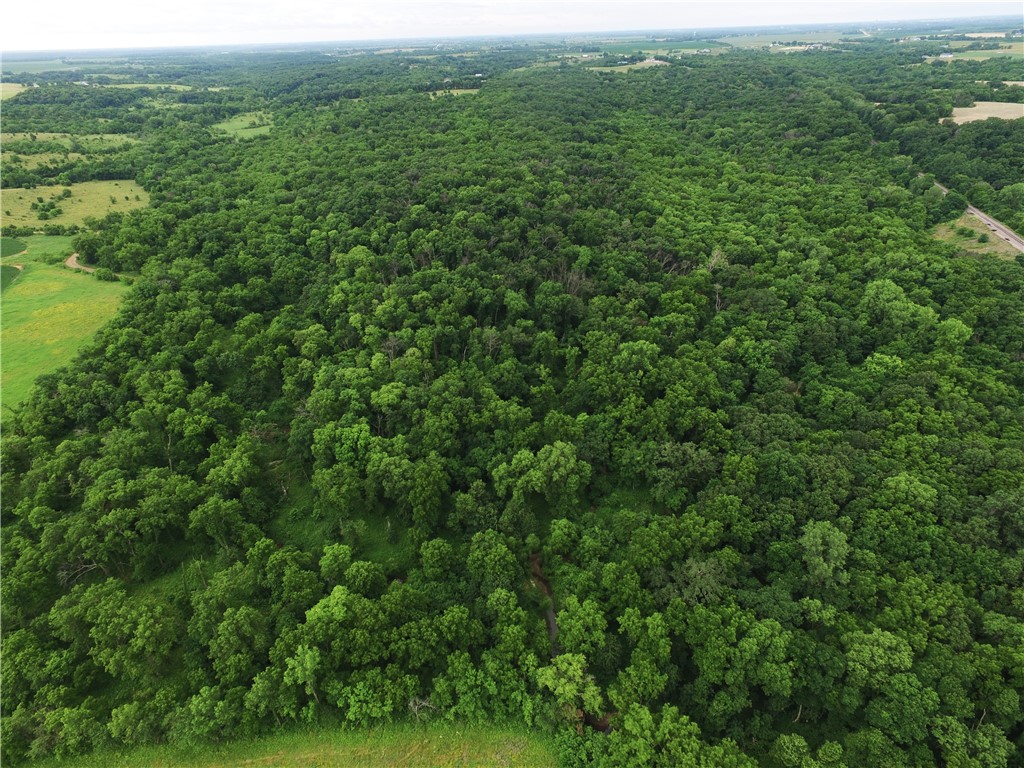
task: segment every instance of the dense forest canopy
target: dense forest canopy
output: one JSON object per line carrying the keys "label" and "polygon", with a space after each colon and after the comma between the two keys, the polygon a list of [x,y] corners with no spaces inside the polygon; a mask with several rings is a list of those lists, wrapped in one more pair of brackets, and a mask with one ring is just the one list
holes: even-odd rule
{"label": "dense forest canopy", "polygon": [[[75,241],[83,260],[137,277],[117,317],[72,365],[40,380],[31,400],[6,420],[3,441],[3,759],[71,755],[107,745],[233,738],[304,721],[362,726],[403,718],[516,723],[557,730],[565,765],[1000,766],[1020,764],[1024,743],[1024,261],[975,255],[933,238],[929,226],[958,217],[969,201],[1024,232],[1024,120],[955,124],[942,118],[976,100],[1024,102],[1018,58],[921,63],[939,47],[863,42],[792,55],[736,50],[625,72],[592,71],[547,49],[516,45],[463,55],[297,53],[153,59],[147,88],[81,87],[68,76],[4,102],[4,131],[124,135],[128,141],[68,162],[5,164],[7,186],[132,177],[150,193],[150,206],[93,222]],[[270,132],[243,140],[215,127],[228,118],[263,112]]]}

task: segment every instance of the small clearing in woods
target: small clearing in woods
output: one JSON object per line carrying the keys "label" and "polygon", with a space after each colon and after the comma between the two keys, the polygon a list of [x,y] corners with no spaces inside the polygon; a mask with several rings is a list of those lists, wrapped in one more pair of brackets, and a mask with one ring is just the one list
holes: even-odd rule
{"label": "small clearing in woods", "polygon": [[631,64],[603,67],[586,67],[592,71],[611,72],[625,72],[637,69],[643,69],[660,66],[666,66],[670,63],[656,59],[647,59],[641,62]]}
{"label": "small clearing in woods", "polygon": [[992,117],[1003,119],[1015,119],[1024,118],[1024,104],[997,102],[976,102],[972,107],[962,108],[954,108],[952,118],[958,125]]}
{"label": "small clearing in woods", "polygon": [[449,89],[441,91],[436,91],[429,93],[432,100],[446,95],[459,96],[457,95],[473,94],[478,93],[480,89]]}

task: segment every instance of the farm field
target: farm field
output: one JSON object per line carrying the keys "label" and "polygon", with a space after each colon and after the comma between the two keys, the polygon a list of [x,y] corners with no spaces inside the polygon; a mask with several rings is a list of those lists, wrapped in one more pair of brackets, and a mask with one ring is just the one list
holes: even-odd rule
{"label": "farm field", "polygon": [[71,250],[71,237],[34,236],[26,239],[29,252],[16,258],[24,267],[22,273],[5,292],[0,315],[2,334],[3,364],[0,384],[4,406],[14,406],[26,398],[36,378],[69,363],[74,355],[115,313],[126,286],[121,283],[100,281],[91,276],[64,268],[60,263],[62,256]]}
{"label": "farm field", "polygon": [[362,731],[324,730],[287,733],[267,738],[240,741],[219,747],[212,746],[200,751],[169,747],[149,748],[119,753],[101,753],[75,760],[36,762],[37,768],[109,768],[140,768],[157,765],[163,768],[223,768],[271,764],[277,768],[312,768],[316,766],[358,766],[362,768],[465,768],[491,766],[526,766],[536,768],[555,767],[554,749],[547,738],[538,735],[492,727],[458,727],[450,725],[419,727],[405,725]]}
{"label": "farm field", "polygon": [[[939,239],[950,243],[966,251],[974,253],[995,255],[1002,258],[1013,259],[1020,253],[1015,248],[998,237],[994,237],[985,225],[976,217],[966,213],[954,222],[937,225],[932,232]],[[978,237],[984,234],[990,237],[987,243],[978,242]],[[957,230],[971,230],[972,235],[965,235]]]}
{"label": "farm field", "polygon": [[795,41],[804,44],[838,42],[845,39],[855,39],[859,37],[866,37],[861,32],[850,29],[845,31],[825,32],[779,32],[767,34],[760,34],[725,36],[717,38],[719,43],[739,48],[762,48],[767,47],[774,43]]}
{"label": "farm field", "polygon": [[9,59],[4,61],[4,69],[15,74],[25,73],[28,74],[37,74],[45,72],[51,72],[75,70],[80,69],[81,65],[73,65],[65,63],[62,59],[11,60]]}
{"label": "farm field", "polygon": [[2,101],[10,98],[25,90],[27,86],[17,83],[4,82],[0,84],[0,101]]}
{"label": "farm field", "polygon": [[[5,189],[3,198],[4,218],[6,224],[12,226],[40,226],[48,221],[64,225],[83,224],[88,217],[99,218],[113,210],[126,211],[145,206],[148,202],[148,193],[132,180],[92,181],[64,186],[37,187],[33,189],[17,188]],[[46,204],[53,200],[63,213],[46,219],[39,219],[38,211],[31,208],[32,203],[39,205],[39,197]],[[71,189],[71,197],[62,197],[63,189]]]}
{"label": "farm field", "polygon": [[[1024,42],[1019,40],[1001,44],[999,49],[964,50],[964,48],[973,43],[966,41],[952,41],[948,44],[954,51],[953,59],[978,60],[984,60],[996,57],[1008,56],[1024,58]],[[935,61],[933,57],[929,59]]]}
{"label": "farm field", "polygon": [[958,124],[963,124],[992,117],[1010,120],[1024,118],[1024,104],[1000,102],[976,102],[973,106],[964,108],[954,108],[952,119]]}

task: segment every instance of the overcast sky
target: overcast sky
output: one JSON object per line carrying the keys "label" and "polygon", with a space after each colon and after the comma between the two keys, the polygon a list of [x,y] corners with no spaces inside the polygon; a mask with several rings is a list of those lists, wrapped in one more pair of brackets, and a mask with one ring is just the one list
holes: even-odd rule
{"label": "overcast sky", "polygon": [[874,0],[815,1],[795,0],[586,0],[419,0],[152,0],[10,0],[0,13],[3,30],[0,45],[4,51],[334,41],[403,38],[616,31],[831,22],[947,18],[968,16],[1023,15],[1021,0],[895,0],[887,3]]}

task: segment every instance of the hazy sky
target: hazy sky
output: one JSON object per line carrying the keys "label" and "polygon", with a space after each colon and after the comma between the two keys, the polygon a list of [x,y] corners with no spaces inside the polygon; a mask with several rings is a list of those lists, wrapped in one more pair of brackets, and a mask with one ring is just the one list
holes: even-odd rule
{"label": "hazy sky", "polygon": [[588,32],[855,21],[950,18],[966,16],[1023,15],[1021,0],[895,0],[887,3],[876,0],[815,1],[797,0],[587,0],[420,0],[148,0],[10,0],[0,14],[3,31],[0,46],[4,51],[353,40],[533,33]]}

